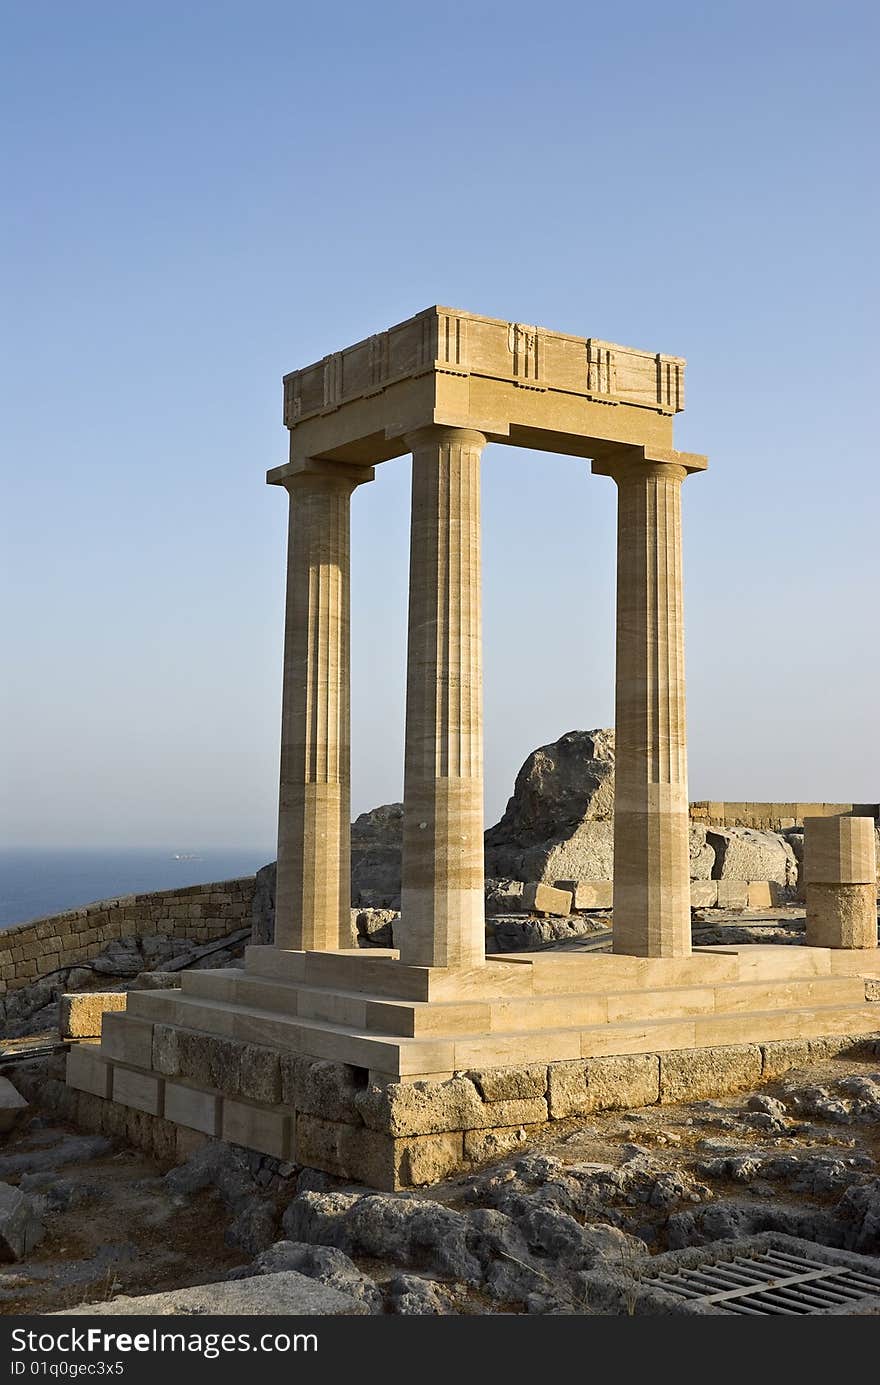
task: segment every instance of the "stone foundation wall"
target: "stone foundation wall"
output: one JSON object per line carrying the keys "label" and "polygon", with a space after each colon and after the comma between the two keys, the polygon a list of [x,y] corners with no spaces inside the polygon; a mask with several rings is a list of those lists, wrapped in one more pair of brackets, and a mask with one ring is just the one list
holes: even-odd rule
{"label": "stone foundation wall", "polygon": [[245,878],[197,885],[181,889],[132,895],[101,901],[8,928],[0,933],[0,995],[24,987],[39,977],[92,960],[100,954],[110,940],[125,937],[140,937],[157,934],[202,943],[223,937],[250,923],[255,877]]}
{"label": "stone foundation wall", "polygon": [[695,823],[725,827],[737,826],[779,832],[802,826],[805,816],[860,816],[880,818],[880,804],[781,802],[696,801],[690,804],[690,818]]}
{"label": "stone foundation wall", "polygon": [[66,1088],[61,1082],[34,1084],[34,1099],[53,1105],[78,1125],[122,1138],[164,1160],[182,1160],[207,1138],[220,1138],[274,1158],[389,1191],[428,1185],[524,1146],[551,1123],[581,1118],[602,1110],[636,1108],[723,1095],[773,1080],[787,1070],[848,1052],[878,1052],[878,1040],[843,1036],[610,1057],[465,1072],[441,1082],[376,1082],[365,1068],[291,1055],[234,1040],[180,1031],[159,1024],[143,1028],[142,1052],[123,1055],[139,1069],[119,1063],[105,1040],[102,1051],[84,1044],[71,1051]]}

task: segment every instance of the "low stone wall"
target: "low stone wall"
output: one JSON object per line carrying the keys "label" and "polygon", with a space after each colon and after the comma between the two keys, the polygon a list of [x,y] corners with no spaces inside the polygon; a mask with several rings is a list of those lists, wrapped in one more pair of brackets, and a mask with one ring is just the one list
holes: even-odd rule
{"label": "low stone wall", "polygon": [[880,804],[786,802],[696,801],[690,804],[690,818],[695,823],[725,827],[743,827],[780,832],[803,826],[804,817],[862,816],[880,819]]}
{"label": "low stone wall", "polygon": [[389,1191],[427,1185],[525,1146],[552,1122],[579,1119],[601,1110],[636,1108],[723,1095],[771,1081],[792,1067],[804,1066],[846,1052],[875,1054],[879,1043],[872,1038],[842,1036],[607,1057],[462,1072],[444,1081],[382,1082],[360,1067],[288,1054],[245,1042],[144,1023],[142,1034],[128,1026],[117,1058],[112,1014],[105,1018],[104,1047],[80,1044],[69,1053],[66,1087],[33,1084],[37,1099],[58,1106],[68,1118],[88,1129],[120,1136],[166,1160],[183,1159],[206,1138],[218,1138],[274,1158]]}
{"label": "low stone wall", "polygon": [[179,889],[133,895],[95,902],[72,910],[17,925],[0,932],[0,995],[28,985],[38,978],[89,961],[98,956],[111,940],[126,937],[140,938],[158,934],[199,943],[221,938],[250,923],[255,877],[246,877],[228,881],[202,884]]}

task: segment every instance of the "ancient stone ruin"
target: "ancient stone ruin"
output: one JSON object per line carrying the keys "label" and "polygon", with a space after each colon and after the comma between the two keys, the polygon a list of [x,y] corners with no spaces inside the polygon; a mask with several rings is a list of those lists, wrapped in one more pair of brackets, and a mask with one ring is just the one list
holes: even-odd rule
{"label": "ancient stone ruin", "polygon": [[[428,311],[288,376],[284,386],[291,459],[267,478],[289,493],[290,516],[277,877],[273,942],[248,948],[245,968],[186,972],[182,990],[132,993],[125,1011],[105,1014],[100,1046],[80,1044],[70,1054],[67,1082],[88,1099],[136,1110],[166,1139],[220,1137],[234,1145],[390,1190],[431,1183],[578,1112],[676,1099],[741,1060],[761,1075],[763,1046],[872,1033],[878,1026],[865,986],[876,971],[876,939],[856,907],[875,878],[873,823],[823,868],[808,946],[691,945],[692,863],[719,884],[744,838],[718,824],[709,864],[709,830],[688,810],[680,503],[682,481],[706,468],[706,458],[674,449],[673,420],[684,404],[682,359],[437,307]],[[479,486],[481,453],[493,441],[590,459],[592,473],[615,481],[618,500],[616,718],[613,785],[599,773],[586,802],[566,779],[564,752],[553,769],[564,811],[555,843],[541,818],[541,753],[532,758],[510,809],[484,845]],[[412,454],[409,626],[399,928],[394,949],[353,949],[350,944],[349,519],[352,497],[384,460]],[[537,889],[580,880],[587,837],[596,871],[613,872],[613,952],[485,953],[485,850],[501,875],[513,874]],[[596,764],[611,761],[611,744],[595,732]]]}

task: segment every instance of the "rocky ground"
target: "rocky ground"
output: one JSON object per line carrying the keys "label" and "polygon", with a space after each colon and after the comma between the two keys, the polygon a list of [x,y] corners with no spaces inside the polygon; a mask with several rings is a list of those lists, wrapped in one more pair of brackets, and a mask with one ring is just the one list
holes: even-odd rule
{"label": "rocky ground", "polygon": [[204,1144],[184,1165],[168,1169],[97,1136],[84,1136],[33,1109],[5,1136],[0,1155],[0,1302],[3,1313],[43,1313],[124,1293],[143,1293],[292,1268],[364,1300],[371,1312],[408,1314],[591,1313],[587,1276],[604,1269],[623,1270],[660,1251],[773,1230],[880,1256],[880,1045],[873,1057],[840,1059],[788,1074],[757,1091],[711,1101],[600,1114],[554,1127],[526,1153],[420,1193],[383,1195],[217,1143]]}

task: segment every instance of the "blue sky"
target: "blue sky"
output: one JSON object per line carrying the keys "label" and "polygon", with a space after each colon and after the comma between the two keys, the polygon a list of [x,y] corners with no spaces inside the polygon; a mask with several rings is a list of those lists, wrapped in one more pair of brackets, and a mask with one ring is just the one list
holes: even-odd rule
{"label": "blue sky", "polygon": [[[34,0],[2,6],[3,530],[5,656],[0,838],[10,844],[272,845],[275,828],[286,504],[263,474],[284,459],[280,378],[285,372],[437,302],[688,357],[688,410],[677,422],[678,446],[710,454],[710,470],[684,486],[691,797],[880,799],[876,590],[877,6],[866,3],[680,3],[410,4],[102,3]],[[525,754],[570,729],[611,723],[613,700],[614,487],[578,460],[489,447],[484,464],[487,821],[497,818]],[[409,462],[398,459],[353,498],[353,809],[401,796]]]}

